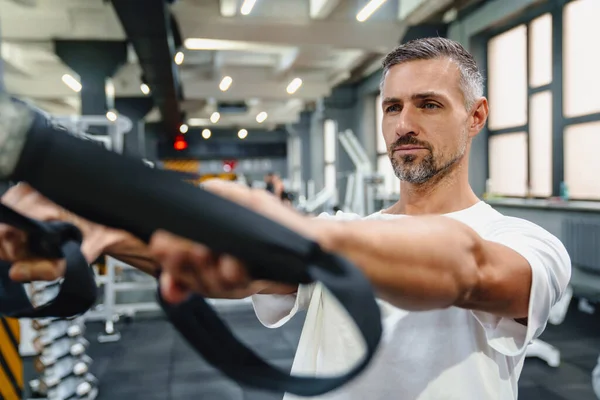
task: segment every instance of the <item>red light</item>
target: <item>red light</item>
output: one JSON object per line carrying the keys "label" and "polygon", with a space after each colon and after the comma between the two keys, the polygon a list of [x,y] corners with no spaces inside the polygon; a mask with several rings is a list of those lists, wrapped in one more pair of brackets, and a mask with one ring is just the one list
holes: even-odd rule
{"label": "red light", "polygon": [[178,135],[175,139],[174,144],[174,149],[180,151],[185,149],[189,146],[188,145],[185,139],[182,135]]}

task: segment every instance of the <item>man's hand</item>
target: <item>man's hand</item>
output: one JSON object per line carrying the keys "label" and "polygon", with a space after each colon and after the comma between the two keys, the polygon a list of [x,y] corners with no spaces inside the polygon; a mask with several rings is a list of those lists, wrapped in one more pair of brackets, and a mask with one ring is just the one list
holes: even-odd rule
{"label": "man's hand", "polygon": [[244,298],[262,291],[273,285],[272,283],[263,281],[252,281],[248,275],[242,262],[229,255],[216,255],[211,250],[204,246],[163,231],[155,234],[152,239],[150,247],[153,255],[157,258],[163,268],[160,279],[162,297],[169,303],[178,303],[184,300],[193,292],[209,298],[222,298],[237,299]]}
{"label": "man's hand", "polygon": [[[174,303],[180,302],[193,292],[212,298],[243,298],[258,293],[284,294],[296,292],[297,287],[270,282],[252,280],[242,262],[229,255],[217,255],[202,245],[163,231],[153,234],[149,249],[162,265],[161,284],[161,292],[166,301]],[[251,189],[243,185],[225,181],[212,180],[204,183],[203,188],[266,216],[311,239],[318,239],[324,222],[307,218],[282,204],[275,196],[262,190]]]}
{"label": "man's hand", "polygon": [[11,226],[4,224],[0,224],[0,259],[11,262],[12,266],[9,272],[9,276],[12,280],[21,282],[40,281],[53,281],[63,276],[65,271],[66,265],[64,260],[48,260],[33,258],[27,253],[26,236],[23,232]]}
{"label": "man's hand", "polygon": [[[1,199],[2,203],[6,205],[25,216],[42,221],[58,220],[73,224],[83,233],[83,240],[81,250],[89,264],[100,256],[106,246],[119,238],[124,233],[91,222],[77,216],[62,208],[43,196],[28,185],[21,183],[9,189]],[[65,260],[52,260],[36,258],[27,253],[26,234],[17,229],[4,224],[0,224],[0,259],[11,262],[12,266],[9,275],[11,279],[21,282],[42,281],[51,281],[63,277],[66,267]]]}

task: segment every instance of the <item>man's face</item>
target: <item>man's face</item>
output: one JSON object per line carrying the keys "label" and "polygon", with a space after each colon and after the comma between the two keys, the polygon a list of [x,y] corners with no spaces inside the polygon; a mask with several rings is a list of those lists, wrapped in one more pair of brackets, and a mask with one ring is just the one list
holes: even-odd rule
{"label": "man's face", "polygon": [[440,173],[448,170],[462,159],[466,152],[469,139],[472,134],[468,128],[469,114],[465,108],[465,101],[460,86],[460,72],[458,66],[449,59],[441,59],[413,61],[393,66],[386,75],[382,89],[382,102],[383,116],[382,129],[388,152],[396,175],[400,180],[415,184],[423,183]]}

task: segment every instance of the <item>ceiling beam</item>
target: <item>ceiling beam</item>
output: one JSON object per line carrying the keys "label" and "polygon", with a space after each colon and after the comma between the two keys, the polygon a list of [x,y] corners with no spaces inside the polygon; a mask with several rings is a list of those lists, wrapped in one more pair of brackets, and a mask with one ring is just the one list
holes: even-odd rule
{"label": "ceiling beam", "polygon": [[57,39],[82,40],[123,40],[127,37],[111,5],[98,2],[77,2],[41,1],[37,7],[25,8],[9,1],[0,1],[0,23],[2,27],[3,40],[46,41],[50,38]]}
{"label": "ceiling beam", "polygon": [[[288,47],[298,47],[311,46],[346,49],[357,49],[385,53],[394,48],[397,44],[403,32],[403,24],[397,21],[360,24],[354,21],[333,21],[315,20],[302,22],[278,19],[244,18],[235,17],[229,18],[216,17],[199,20],[198,15],[190,15],[179,7],[177,14],[182,30],[183,37],[187,39],[208,39],[212,50],[227,49],[228,42],[260,44],[265,47],[272,45]],[[226,48],[214,48],[216,43],[220,43]]]}
{"label": "ceiling beam", "polygon": [[290,95],[285,91],[289,82],[265,81],[257,81],[237,80],[226,93],[218,90],[219,81],[198,81],[185,83],[186,91],[186,99],[203,99],[210,97],[218,101],[243,101],[253,98],[259,98],[266,101],[271,100],[281,100],[293,98],[308,100],[315,100],[330,94],[330,88],[321,82],[304,82],[298,91],[294,95]]}
{"label": "ceiling beam", "polygon": [[294,48],[281,54],[278,62],[274,69],[274,77],[277,79],[284,77],[287,73],[291,71],[299,57],[300,52],[300,48]]}
{"label": "ceiling beam", "polygon": [[35,65],[27,61],[27,53],[17,45],[10,42],[4,42],[0,47],[0,54],[5,66],[6,71],[12,70],[20,74],[30,77],[34,76],[36,72]]}

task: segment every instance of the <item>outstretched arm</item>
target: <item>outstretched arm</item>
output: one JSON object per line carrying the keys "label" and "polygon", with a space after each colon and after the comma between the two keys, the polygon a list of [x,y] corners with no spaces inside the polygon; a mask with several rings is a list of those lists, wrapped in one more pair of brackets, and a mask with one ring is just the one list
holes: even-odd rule
{"label": "outstretched arm", "polygon": [[443,308],[454,306],[490,312],[497,315],[516,319],[527,317],[532,274],[528,261],[515,251],[500,244],[485,240],[467,225],[443,216],[424,216],[420,217],[408,217],[393,221],[376,221],[366,220],[335,223],[328,227],[321,240],[323,247],[346,256],[357,264],[373,284],[381,298],[398,307],[409,310],[422,310]]}
{"label": "outstretched arm", "polygon": [[[370,280],[379,296],[394,305],[408,310],[425,310],[454,306],[486,311],[499,315],[517,319],[527,316],[532,274],[528,261],[515,251],[500,244],[485,240],[469,227],[455,220],[441,216],[408,217],[393,221],[364,220],[343,222],[332,220],[309,219],[273,201],[270,196],[262,192],[225,182],[214,181],[204,185],[206,189],[252,209],[318,242],[323,248],[342,255],[354,262]],[[200,263],[196,264],[193,257],[178,259],[173,254],[180,254],[186,246],[191,254],[196,245],[164,232],[160,232],[154,235],[151,245],[152,252],[163,262],[164,272],[176,282],[184,264],[188,268],[193,267],[201,280],[211,281],[214,276],[223,276],[224,271],[205,274]],[[240,280],[232,280],[230,284],[243,283],[243,271]]]}

